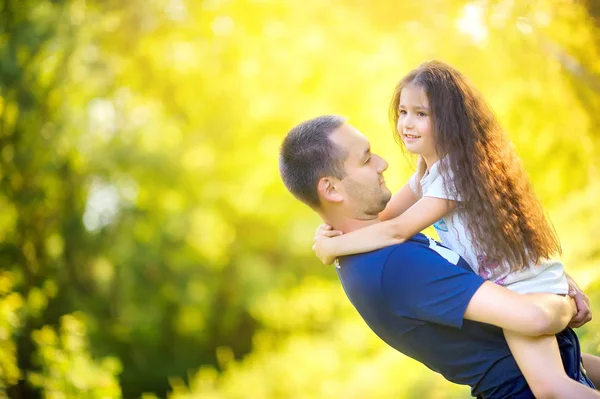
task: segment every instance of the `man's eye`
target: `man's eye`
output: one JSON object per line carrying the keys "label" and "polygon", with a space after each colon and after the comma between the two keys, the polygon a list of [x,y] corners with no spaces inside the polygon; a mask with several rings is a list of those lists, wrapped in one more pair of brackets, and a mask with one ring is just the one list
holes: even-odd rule
{"label": "man's eye", "polygon": [[370,162],[371,161],[371,157],[367,158],[367,160],[365,162],[365,164]]}

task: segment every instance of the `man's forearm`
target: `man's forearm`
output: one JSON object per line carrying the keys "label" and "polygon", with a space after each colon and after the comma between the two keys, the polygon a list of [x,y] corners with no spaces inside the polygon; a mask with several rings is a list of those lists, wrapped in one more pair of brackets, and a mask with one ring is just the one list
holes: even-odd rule
{"label": "man's forearm", "polygon": [[553,335],[563,330],[568,324],[577,312],[574,301],[570,297],[546,293],[537,293],[533,294],[525,294],[524,296],[541,310],[543,316],[540,320],[539,331],[540,335],[544,334]]}
{"label": "man's forearm", "polygon": [[470,320],[491,324],[499,327],[525,335],[534,336],[555,334],[565,328],[576,311],[575,306],[571,298],[553,294],[519,294],[491,282],[487,281],[480,286],[471,299],[464,313],[464,318]]}

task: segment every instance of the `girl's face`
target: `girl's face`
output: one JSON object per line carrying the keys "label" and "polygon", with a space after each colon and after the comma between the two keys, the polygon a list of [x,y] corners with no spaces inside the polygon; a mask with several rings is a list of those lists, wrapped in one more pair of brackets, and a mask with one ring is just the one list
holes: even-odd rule
{"label": "girl's face", "polygon": [[415,85],[410,85],[402,89],[400,97],[399,108],[400,113],[397,128],[400,135],[408,151],[423,157],[429,169],[438,159],[435,147],[435,140],[430,108],[427,96],[423,88]]}

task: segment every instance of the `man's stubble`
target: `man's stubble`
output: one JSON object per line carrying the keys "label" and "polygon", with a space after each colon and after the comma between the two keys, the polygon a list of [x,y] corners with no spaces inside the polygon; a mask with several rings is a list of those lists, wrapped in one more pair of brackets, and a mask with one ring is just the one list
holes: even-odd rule
{"label": "man's stubble", "polygon": [[355,181],[350,176],[346,180],[346,192],[351,200],[356,212],[355,217],[358,219],[369,219],[376,218],[385,208],[385,207],[391,198],[391,194],[385,185],[377,183],[368,187]]}

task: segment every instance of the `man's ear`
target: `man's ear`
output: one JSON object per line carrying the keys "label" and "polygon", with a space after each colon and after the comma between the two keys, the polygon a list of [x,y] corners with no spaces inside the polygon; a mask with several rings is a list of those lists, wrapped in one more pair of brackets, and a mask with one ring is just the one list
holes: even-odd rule
{"label": "man's ear", "polygon": [[324,201],[333,202],[340,202],[344,199],[341,190],[341,183],[338,179],[331,177],[324,177],[319,180],[317,188],[319,195]]}

